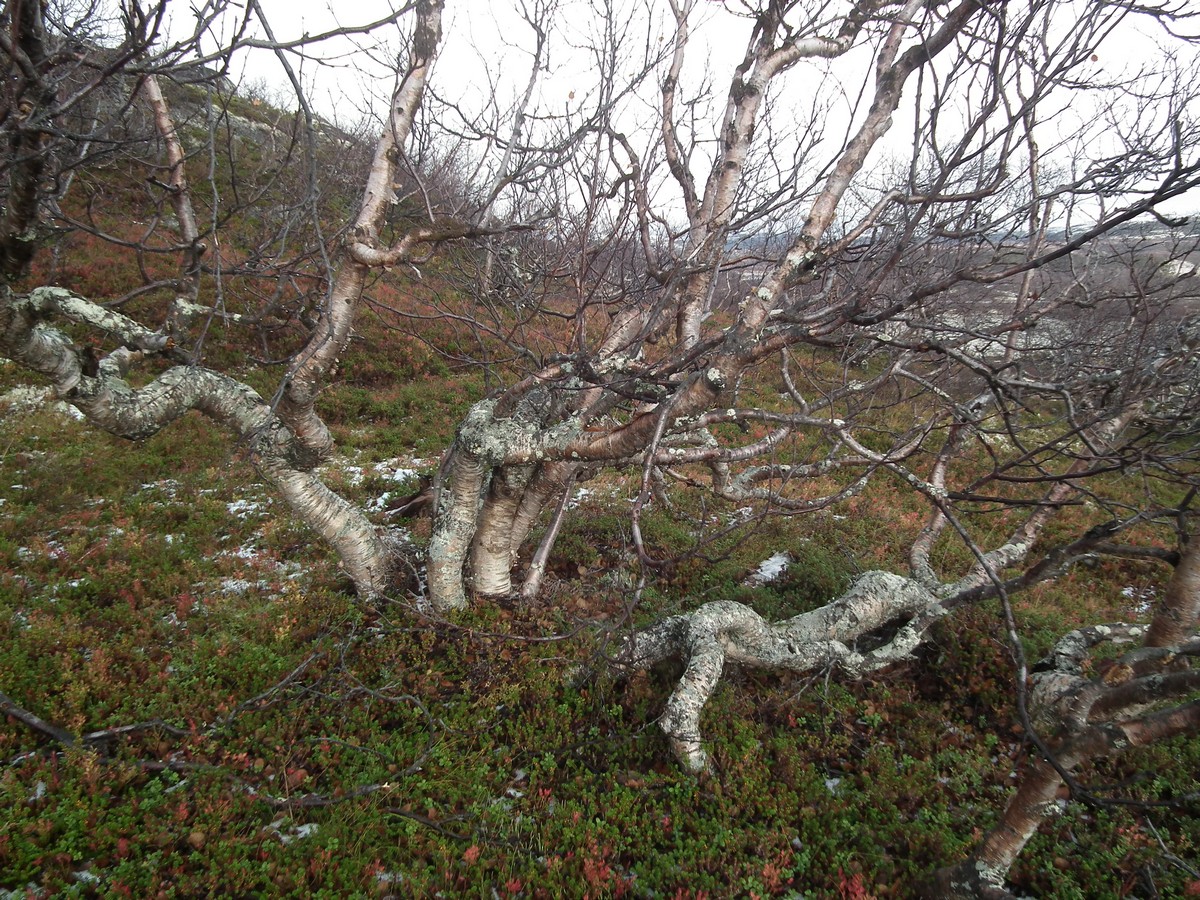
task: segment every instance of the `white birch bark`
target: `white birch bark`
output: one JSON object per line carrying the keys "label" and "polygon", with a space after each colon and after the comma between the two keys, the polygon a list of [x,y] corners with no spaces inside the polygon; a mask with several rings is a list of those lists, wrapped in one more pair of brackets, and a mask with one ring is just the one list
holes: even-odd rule
{"label": "white birch bark", "polygon": [[350,245],[342,257],[316,330],[290,370],[277,411],[299,439],[318,459],[326,457],[333,449],[333,438],[313,407],[318,393],[349,340],[361,297],[371,267],[361,260],[371,251],[379,250],[379,233],[393,201],[399,166],[441,38],[441,18],[445,0],[418,0],[409,66],[392,97],[390,113],[383,133],[377,142],[360,209],[351,230]]}
{"label": "white birch bark", "polygon": [[429,598],[433,608],[440,612],[466,608],[468,604],[464,582],[464,566],[474,537],[483,494],[487,484],[488,465],[471,454],[454,449],[445,483],[435,498],[434,526],[427,553],[427,569]]}
{"label": "white birch bark", "polygon": [[[552,427],[544,424],[548,413],[546,393],[530,392],[508,418],[495,418],[496,401],[487,400],[476,403],[463,421],[453,447],[447,476],[435,500],[434,526],[429,549],[429,588],[431,605],[440,612],[467,606],[465,583],[467,557],[473,557],[474,569],[472,587],[477,593],[497,595],[511,593],[510,567],[524,535],[514,536],[513,528],[531,526],[537,515],[521,506],[532,469],[546,459],[562,459],[581,431],[580,419],[575,415]],[[496,478],[506,479],[492,491],[488,490]]]}
{"label": "white birch bark", "polygon": [[[50,379],[59,397],[77,407],[93,424],[117,436],[135,440],[148,437],[194,409],[231,430],[248,449],[253,466],[279,489],[296,514],[334,547],[360,595],[369,598],[385,592],[392,565],[391,551],[362,513],[295,463],[307,455],[267,402],[251,388],[227,376],[199,366],[171,367],[140,389],[132,389],[124,379],[128,366],[146,353],[160,353],[169,349],[169,338],[61,288],[37,288],[27,298],[11,299],[0,307],[0,352]],[[65,335],[41,323],[54,314],[119,336],[127,345],[101,360],[97,375],[85,375],[78,350]]]}
{"label": "white birch bark", "polygon": [[170,327],[178,329],[198,312],[210,312],[197,304],[200,287],[200,260],[207,248],[200,240],[185,169],[186,155],[167,102],[156,75],[150,74],[143,80],[141,88],[154,118],[156,128],[165,145],[168,171],[166,187],[170,194],[170,201],[179,225],[179,236],[184,248],[180,265],[180,275],[176,283],[176,296],[168,313],[167,321]]}
{"label": "white birch bark", "polygon": [[[1036,756],[1027,768],[999,823],[989,831],[966,861],[936,873],[928,887],[928,896],[940,898],[1006,897],[1005,882],[1010,868],[1043,821],[1063,809],[1057,798],[1064,772],[1069,774],[1086,761],[1112,755],[1171,736],[1200,731],[1200,702],[1194,700],[1163,709],[1163,704],[1186,698],[1200,687],[1200,671],[1178,661],[1200,657],[1200,578],[1200,550],[1192,541],[1177,566],[1150,627],[1120,623],[1088,627],[1066,634],[1031,677],[1030,715],[1058,766]],[[1140,647],[1122,656],[1097,675],[1090,674],[1091,651],[1101,644],[1140,643]]]}
{"label": "white birch bark", "polygon": [[505,466],[495,470],[479,516],[477,532],[472,542],[471,573],[473,591],[482,596],[505,597],[512,593],[511,572],[516,552],[513,546],[513,531],[517,514],[521,506],[526,487],[532,474],[532,466]]}
{"label": "white birch bark", "polygon": [[[622,660],[635,669],[644,669],[669,657],[684,657],[687,668],[671,696],[659,721],[677,758],[689,771],[702,772],[709,767],[709,758],[701,743],[700,716],[728,661],[752,667],[781,669],[798,672],[833,667],[855,677],[909,658],[922,641],[928,628],[945,613],[940,600],[923,585],[892,573],[875,571],[862,574],[845,593],[821,608],[772,625],[744,604],[730,601],[711,602],[688,614],[672,617],[631,636]],[[895,630],[876,646],[859,651],[857,641],[890,627]]]}

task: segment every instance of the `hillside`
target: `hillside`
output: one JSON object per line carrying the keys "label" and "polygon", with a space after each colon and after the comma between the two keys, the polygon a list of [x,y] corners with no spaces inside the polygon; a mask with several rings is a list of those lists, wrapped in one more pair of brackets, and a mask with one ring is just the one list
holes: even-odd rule
{"label": "hillside", "polygon": [[[1059,255],[1055,235],[1017,247],[982,240],[898,239],[899,227],[802,257],[812,271],[783,284],[794,253],[722,269],[729,244],[684,248],[640,234],[633,165],[604,185],[574,158],[501,213],[479,205],[484,178],[423,132],[415,104],[369,140],[203,84],[161,82],[181,149],[121,72],[55,134],[54,177],[43,177],[36,256],[0,297],[0,424],[0,896],[917,898],[927,875],[970,857],[1045,755],[1089,731],[1033,690],[1047,671],[1094,698],[1168,687],[1139,699],[1196,710],[1195,641],[1129,648],[1162,609],[1184,608],[1198,472],[1195,234],[1123,227],[1131,212],[1076,255]],[[1052,898],[1187,897],[1200,892],[1200,747],[1194,728],[1132,749],[1121,731],[1141,713],[1101,730],[1115,742],[1066,766],[1070,781],[1006,876],[1014,894]],[[549,219],[555,177],[579,176],[595,217]],[[381,575],[337,543],[360,522],[395,565]],[[862,625],[876,583],[925,604]],[[483,512],[535,505],[528,536],[506,523]],[[407,80],[418,76],[433,27],[415,30]],[[457,609],[430,585],[448,569],[465,602]],[[690,702],[703,731],[670,730],[678,709]],[[455,569],[444,563],[456,528],[466,534]],[[612,149],[619,139],[600,127],[578,133]],[[485,569],[501,533],[502,578]],[[29,363],[48,345],[62,366]],[[103,142],[78,136],[107,117]],[[629,344],[607,345],[631,321]]]}

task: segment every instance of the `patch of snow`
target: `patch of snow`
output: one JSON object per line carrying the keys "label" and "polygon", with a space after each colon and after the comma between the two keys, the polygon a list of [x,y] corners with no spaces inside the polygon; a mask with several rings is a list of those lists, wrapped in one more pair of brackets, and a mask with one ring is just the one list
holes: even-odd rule
{"label": "patch of snow", "polygon": [[294,579],[304,575],[304,570],[301,564],[294,560],[289,559],[280,561],[269,560],[276,572],[283,574],[290,579]]}
{"label": "patch of snow", "polygon": [[315,823],[306,823],[293,826],[285,831],[281,830],[281,826],[285,823],[287,819],[280,818],[273,821],[262,829],[264,832],[273,833],[279,838],[282,844],[287,845],[299,840],[311,837],[319,832],[319,825]]}
{"label": "patch of snow", "polygon": [[780,551],[763,561],[755,572],[744,581],[742,585],[751,587],[764,585],[775,581],[783,575],[793,560],[788,551]]}
{"label": "patch of snow", "polygon": [[1128,609],[1137,614],[1146,614],[1151,611],[1155,599],[1156,593],[1153,587],[1138,588],[1133,586],[1127,586],[1121,590],[1121,594],[1124,598],[1135,601]]}
{"label": "patch of snow", "polygon": [[52,603],[58,603],[58,592],[64,588],[72,589],[77,588],[82,585],[88,583],[89,579],[84,578],[72,579],[53,587],[46,599]]}
{"label": "patch of snow", "polygon": [[[61,559],[67,556],[67,552],[65,547],[61,542],[51,539],[46,542],[47,552],[47,556],[52,559]],[[30,560],[35,556],[34,551],[27,547],[17,547],[16,554],[19,560]]]}
{"label": "patch of snow", "polygon": [[403,482],[418,478],[420,474],[417,470],[402,468],[390,472],[387,476],[392,480],[398,482]]}
{"label": "patch of snow", "polygon": [[289,844],[297,840],[308,838],[316,834],[319,830],[319,825],[316,823],[305,823],[292,828],[288,834],[280,834],[280,839],[283,844]]}
{"label": "patch of snow", "polygon": [[222,551],[218,556],[224,556],[233,557],[245,560],[253,560],[258,558],[261,552],[255,547],[248,545],[243,545],[232,550]]}
{"label": "patch of snow", "polygon": [[156,491],[164,494],[170,499],[174,499],[178,490],[181,486],[180,482],[175,479],[168,478],[155,482],[141,483],[141,491]]}
{"label": "patch of snow", "polygon": [[[572,497],[568,502],[567,509],[575,509],[585,500],[590,497],[594,497],[598,495],[598,491],[596,489],[584,487],[577,488]],[[609,494],[612,495],[611,489]]]}
{"label": "patch of snow", "polygon": [[427,461],[420,459],[406,460],[402,458],[395,458],[377,463],[371,468],[374,473],[384,478],[398,482],[408,481],[420,477],[419,469],[429,466]]}
{"label": "patch of snow", "polygon": [[364,508],[369,512],[382,512],[385,508],[387,504],[394,495],[395,492],[389,491],[385,491],[384,493],[373,499],[367,501]]}
{"label": "patch of snow", "polygon": [[254,588],[261,590],[269,589],[271,583],[265,580],[260,580],[253,582],[245,579],[231,578],[221,579],[219,586],[222,593],[236,595],[241,595]]}
{"label": "patch of snow", "polygon": [[259,501],[240,499],[227,504],[228,513],[240,519],[245,519],[250,515],[258,512],[266,505],[267,501]]}

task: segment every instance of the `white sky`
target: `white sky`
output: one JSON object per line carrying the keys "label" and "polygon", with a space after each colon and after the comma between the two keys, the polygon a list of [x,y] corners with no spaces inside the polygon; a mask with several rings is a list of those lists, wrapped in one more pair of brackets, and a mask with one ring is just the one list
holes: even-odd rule
{"label": "white sky", "polygon": [[[444,18],[444,41],[430,82],[440,95],[461,103],[469,113],[482,109],[488,98],[500,93],[505,107],[523,90],[530,66],[531,31],[513,10],[514,2],[486,2],[482,0],[449,0]],[[335,41],[318,51],[323,61],[291,55],[317,112],[345,127],[357,123],[368,108],[382,109],[394,83],[386,64],[395,58],[408,27],[408,18],[368,39],[358,38],[360,48],[346,41]],[[541,110],[558,114],[585,100],[595,76],[589,75],[590,61],[578,45],[597,20],[593,6],[609,1],[623,7],[624,24],[638,0],[561,0],[565,26],[552,39],[549,70],[540,85]],[[703,0],[693,33],[684,85],[710,76],[717,101],[723,98],[733,68],[744,49],[750,23],[727,14],[720,3]],[[344,25],[364,23],[383,17],[393,5],[385,0],[357,0],[351,3],[322,0],[260,0],[278,39],[287,40]],[[1148,54],[1157,53],[1154,41],[1131,27],[1126,26],[1101,51],[1095,66],[1102,77],[1120,78]],[[631,52],[637,53],[645,40],[655,47],[669,44],[673,26],[664,0],[643,0],[659,21],[643,18],[641,26],[630,33]],[[1103,111],[1086,101],[1064,110],[1060,124],[1039,140],[1048,146],[1087,128]],[[824,120],[832,132],[843,132],[860,83],[843,83],[840,93],[824,81],[821,96],[834,98]],[[244,55],[240,74],[247,82],[287,85],[279,64],[270,53],[259,52]],[[782,97],[785,103],[812,104],[817,67],[788,72]],[[875,161],[889,152],[908,153],[912,123],[900,115]],[[1173,214],[1199,207],[1200,202],[1183,199],[1164,211]],[[183,4],[174,15],[192,15]],[[862,80],[864,66],[852,77]]]}

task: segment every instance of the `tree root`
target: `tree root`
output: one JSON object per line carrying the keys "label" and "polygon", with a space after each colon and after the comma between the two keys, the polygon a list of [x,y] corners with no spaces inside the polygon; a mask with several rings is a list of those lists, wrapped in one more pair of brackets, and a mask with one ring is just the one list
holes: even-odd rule
{"label": "tree root", "polygon": [[[677,759],[691,773],[707,772],[711,763],[702,743],[699,717],[719,682],[727,661],[754,667],[803,672],[821,668],[837,668],[856,677],[912,657],[930,627],[945,611],[939,598],[917,582],[888,572],[875,571],[862,574],[842,596],[823,607],[778,623],[769,623],[747,605],[731,601],[710,602],[691,613],[670,617],[630,637],[623,663],[640,671],[670,657],[683,657],[687,665],[659,720]],[[870,640],[881,631],[888,635],[880,644]]]}

